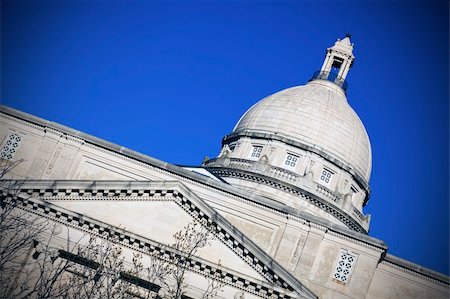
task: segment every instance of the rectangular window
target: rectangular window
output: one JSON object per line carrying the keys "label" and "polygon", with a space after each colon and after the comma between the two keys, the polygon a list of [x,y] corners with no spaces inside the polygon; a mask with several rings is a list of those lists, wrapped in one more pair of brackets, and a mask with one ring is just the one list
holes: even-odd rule
{"label": "rectangular window", "polygon": [[251,151],[250,157],[256,159],[260,157],[261,156],[262,148],[264,147],[260,146],[255,146],[255,144],[252,148],[252,153]]}
{"label": "rectangular window", "polygon": [[334,174],[330,171],[329,170],[324,168],[320,176],[320,180],[323,184],[328,186],[330,185]]}
{"label": "rectangular window", "polygon": [[299,157],[295,155],[288,153],[286,156],[285,163],[283,163],[287,166],[292,167],[290,168],[295,168],[299,159]]}
{"label": "rectangular window", "polygon": [[1,149],[0,152],[0,157],[1,159],[12,160],[20,143],[22,139],[22,137],[17,134],[13,133],[7,137],[7,138],[5,143]]}
{"label": "rectangular window", "polygon": [[340,253],[339,257],[333,277],[336,281],[347,284],[356,262],[356,255],[351,254],[347,251],[343,249]]}

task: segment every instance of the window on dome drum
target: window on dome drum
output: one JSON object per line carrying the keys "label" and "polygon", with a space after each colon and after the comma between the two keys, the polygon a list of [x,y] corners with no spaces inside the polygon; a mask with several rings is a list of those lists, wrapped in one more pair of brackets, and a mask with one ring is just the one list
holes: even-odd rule
{"label": "window on dome drum", "polygon": [[327,169],[323,169],[320,177],[320,181],[325,185],[330,185],[334,174],[330,171]]}
{"label": "window on dome drum", "polygon": [[231,152],[233,152],[236,146],[236,142],[233,142],[229,144],[229,148]]}
{"label": "window on dome drum", "polygon": [[262,148],[264,147],[260,146],[257,146],[253,145],[251,154],[250,155],[251,158],[258,158],[261,156]]}
{"label": "window on dome drum", "polygon": [[352,273],[354,266],[355,265],[357,256],[352,254],[345,250],[342,250],[340,253],[338,262],[337,263],[336,268],[333,275],[333,279],[337,281],[342,283],[347,284]]}
{"label": "window on dome drum", "polygon": [[284,164],[289,167],[294,168],[297,164],[299,157],[293,154],[288,153],[286,156],[286,158]]}
{"label": "window on dome drum", "polygon": [[0,158],[3,159],[8,160],[12,160],[20,143],[22,139],[22,137],[17,134],[13,133],[7,137],[7,138],[5,143],[1,149],[0,152]]}

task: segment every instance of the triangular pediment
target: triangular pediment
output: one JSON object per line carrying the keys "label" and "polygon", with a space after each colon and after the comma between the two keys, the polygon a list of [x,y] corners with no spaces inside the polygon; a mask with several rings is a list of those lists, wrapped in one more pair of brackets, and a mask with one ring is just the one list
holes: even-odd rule
{"label": "triangular pediment", "polygon": [[43,210],[39,213],[48,217],[57,217],[59,222],[66,220],[71,225],[100,231],[116,227],[121,230],[121,242],[127,242],[126,246],[145,247],[153,248],[169,246],[173,241],[173,234],[194,220],[205,226],[210,227],[215,236],[209,247],[201,249],[196,257],[197,269],[214,269],[220,259],[221,271],[229,272],[229,276],[234,283],[240,281],[242,289],[248,290],[244,287],[249,285],[255,294],[263,290],[274,295],[288,294],[286,298],[312,298],[316,297],[295,278],[236,228],[184,185],[178,182],[106,181],[27,181],[20,186],[21,194],[31,200],[38,201],[32,204]]}

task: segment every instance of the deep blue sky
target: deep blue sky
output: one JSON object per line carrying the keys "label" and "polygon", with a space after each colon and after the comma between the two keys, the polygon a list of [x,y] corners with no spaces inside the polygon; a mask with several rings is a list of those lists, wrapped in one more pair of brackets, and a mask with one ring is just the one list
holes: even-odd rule
{"label": "deep blue sky", "polygon": [[3,1],[1,5],[1,103],[71,127],[163,160],[178,164],[199,165],[205,155],[215,157],[220,149],[221,138],[231,130],[241,115],[259,99],[285,88],[305,83],[322,64],[326,48],[350,31],[355,47],[356,61],[349,75],[348,100],[364,122],[371,140],[373,152],[372,195],[365,212],[373,214],[370,234],[388,243],[390,253],[448,274],[449,252],[449,151],[448,1],[344,2],[284,1],[280,2],[232,1],[221,2],[69,1]]}

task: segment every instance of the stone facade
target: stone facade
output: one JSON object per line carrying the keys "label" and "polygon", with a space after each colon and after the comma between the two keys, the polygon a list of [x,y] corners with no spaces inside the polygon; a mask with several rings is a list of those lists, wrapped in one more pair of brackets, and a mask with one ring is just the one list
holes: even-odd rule
{"label": "stone facade", "polygon": [[[25,160],[10,175],[14,178],[28,178],[23,188],[35,202],[51,203],[55,210],[43,211],[40,215],[54,220],[58,212],[73,220],[76,214],[80,214],[93,223],[100,221],[108,225],[126,227],[131,239],[144,238],[137,244],[155,242],[162,244],[168,242],[167,236],[185,223],[193,215],[180,207],[176,210],[176,199],[161,200],[161,194],[173,196],[173,189],[199,204],[199,214],[220,214],[220,222],[228,231],[224,230],[223,236],[230,235],[241,242],[244,252],[251,252],[252,260],[239,253],[225,237],[220,237],[212,251],[204,252],[199,258],[213,263],[217,261],[217,257],[226,258],[225,269],[247,281],[244,286],[228,283],[221,298],[230,298],[242,291],[246,298],[260,297],[269,298],[258,291],[264,287],[267,293],[276,296],[333,298],[448,298],[448,277],[386,254],[387,248],[383,242],[330,221],[258,195],[249,193],[213,178],[169,164],[54,123],[49,122],[6,107],[1,108],[1,139],[3,147],[11,133],[18,135],[22,138],[12,158]],[[343,252],[348,253],[356,259],[345,282],[339,281],[334,276]],[[129,197],[140,189],[155,190],[158,199],[126,200],[127,192],[121,194],[115,190],[129,190]],[[193,273],[191,296],[196,297],[195,283],[202,285],[202,276]],[[103,196],[101,200],[88,196],[88,190],[101,190]],[[57,220],[73,230],[81,230],[79,226]],[[278,277],[283,288],[274,287],[274,277]],[[276,274],[270,278],[266,275],[265,268]],[[138,247],[126,247],[138,251]],[[156,229],[148,231],[142,227]],[[91,232],[88,224],[86,231]]]}
{"label": "stone facade", "polygon": [[51,246],[60,250],[64,242],[72,244],[75,237],[85,234],[99,238],[110,236],[121,247],[128,263],[134,253],[142,253],[147,263],[151,255],[164,260],[168,254],[178,254],[171,249],[172,236],[192,221],[209,228],[215,237],[209,247],[200,249],[190,260],[187,296],[199,299],[210,278],[219,279],[224,285],[217,298],[449,298],[449,277],[388,254],[384,242],[367,235],[371,218],[362,211],[370,195],[371,150],[369,138],[361,121],[347,102],[345,91],[347,87],[345,80],[354,59],[349,36],[328,49],[323,66],[308,84],[279,92],[257,103],[245,113],[231,133],[224,138],[222,150],[217,158],[205,161],[201,167],[179,167],[147,156],[58,124],[6,107],[0,108],[0,158],[2,162],[22,161],[5,178],[20,183],[16,194],[8,190],[2,194],[19,203],[18,208],[31,215],[58,225],[58,237],[51,240]]}

